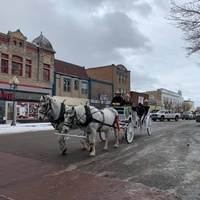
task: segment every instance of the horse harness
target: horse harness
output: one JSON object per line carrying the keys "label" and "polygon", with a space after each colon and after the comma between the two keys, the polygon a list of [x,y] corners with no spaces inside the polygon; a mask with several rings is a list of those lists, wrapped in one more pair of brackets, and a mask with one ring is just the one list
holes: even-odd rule
{"label": "horse harness", "polygon": [[56,120],[51,116],[53,115],[49,116],[48,113],[51,109],[52,108],[51,104],[50,100],[49,102],[46,102],[46,104],[47,106],[45,111],[38,111],[48,117],[49,121],[56,130],[61,122],[62,123],[64,120],[65,109],[65,105],[63,101],[61,104],[61,106],[59,116]]}
{"label": "horse harness", "polygon": [[[96,111],[92,113],[91,114],[91,110],[89,106],[85,105],[84,108],[85,108],[85,112],[83,116],[79,119],[78,120],[76,116],[76,112],[74,113],[74,117],[72,121],[72,125],[70,126],[68,125],[70,124],[64,123],[66,126],[71,127],[75,124],[82,126],[80,127],[85,127],[89,125],[91,122],[95,122],[100,124],[100,126],[97,131],[101,131],[100,130],[104,124],[105,125],[110,127],[117,128],[113,125],[115,124],[115,120],[112,125],[105,123],[105,119],[104,114],[101,110]],[[93,118],[92,114],[98,113],[96,112],[100,112],[101,113],[103,117],[103,121],[99,121],[98,119]],[[80,122],[80,119],[85,115],[86,117],[86,121],[83,123]]]}

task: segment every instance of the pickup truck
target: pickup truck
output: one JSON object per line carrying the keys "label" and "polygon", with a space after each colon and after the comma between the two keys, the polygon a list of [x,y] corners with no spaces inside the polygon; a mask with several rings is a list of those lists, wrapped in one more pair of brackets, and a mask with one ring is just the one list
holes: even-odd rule
{"label": "pickup truck", "polygon": [[178,121],[179,118],[181,118],[180,113],[173,113],[172,111],[168,110],[159,110],[158,112],[154,113],[151,114],[151,117],[153,121],[156,121],[157,119],[161,121],[168,120],[168,121],[173,120]]}

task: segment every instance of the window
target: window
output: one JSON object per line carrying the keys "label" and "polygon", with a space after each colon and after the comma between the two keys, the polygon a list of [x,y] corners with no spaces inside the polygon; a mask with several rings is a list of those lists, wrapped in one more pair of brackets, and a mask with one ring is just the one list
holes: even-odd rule
{"label": "window", "polygon": [[123,76],[123,83],[126,84],[126,76]]}
{"label": "window", "polygon": [[2,57],[1,62],[1,67],[0,72],[2,73],[6,73],[7,75],[8,71],[8,55],[6,54],[1,54],[1,59]]}
{"label": "window", "polygon": [[17,56],[12,56],[12,74],[15,75],[22,76],[22,69],[23,59],[21,57]]}
{"label": "window", "polygon": [[118,82],[121,83],[123,82],[123,78],[121,74],[118,74]]}
{"label": "window", "polygon": [[118,78],[118,82],[120,82],[120,74],[117,74]]}
{"label": "window", "polygon": [[82,87],[81,85],[82,90],[82,94],[88,94],[88,86],[87,82],[82,82]]}
{"label": "window", "polygon": [[50,65],[46,64],[43,64],[43,80],[46,81],[50,81]]}
{"label": "window", "polygon": [[64,79],[63,91],[64,90],[66,92],[70,92],[71,90],[71,80],[69,79]]}
{"label": "window", "polygon": [[74,82],[74,90],[78,90],[79,88],[79,82],[80,81],[76,80]]}
{"label": "window", "polygon": [[26,77],[30,78],[31,76],[31,60],[26,60],[25,73],[25,77]]}

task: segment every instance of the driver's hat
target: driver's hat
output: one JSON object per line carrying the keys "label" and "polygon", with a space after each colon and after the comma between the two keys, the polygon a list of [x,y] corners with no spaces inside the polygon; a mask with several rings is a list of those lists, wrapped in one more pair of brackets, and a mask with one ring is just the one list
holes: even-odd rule
{"label": "driver's hat", "polygon": [[116,91],[115,94],[120,94],[121,96],[121,92],[120,91]]}

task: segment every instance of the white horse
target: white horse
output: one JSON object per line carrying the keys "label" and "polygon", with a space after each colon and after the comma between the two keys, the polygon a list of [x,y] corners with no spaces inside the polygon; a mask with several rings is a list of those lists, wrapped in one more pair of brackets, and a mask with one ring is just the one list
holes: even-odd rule
{"label": "white horse", "polygon": [[119,121],[118,123],[119,116],[117,111],[113,108],[105,108],[99,111],[96,107],[90,106],[79,105],[77,106],[66,107],[66,111],[65,120],[63,127],[63,129],[61,133],[65,133],[69,132],[69,130],[75,126],[79,126],[82,129],[88,134],[90,149],[90,156],[95,156],[96,153],[95,148],[96,141],[95,140],[97,132],[101,131],[105,133],[105,139],[106,137],[104,148],[104,150],[108,150],[108,137],[109,133],[114,131],[116,139],[115,143],[115,147],[119,147]]}
{"label": "white horse", "polygon": [[[39,119],[42,121],[47,117],[52,125],[58,133],[61,133],[63,127],[64,121],[64,117],[65,111],[68,106],[62,102],[59,101],[55,99],[48,95],[42,95],[40,99],[41,105],[39,109]],[[61,135],[57,137],[57,140],[59,144],[62,156],[63,155],[65,155],[67,151],[67,147],[65,141],[65,136],[63,135]],[[87,141],[85,140],[81,141],[81,142],[83,146],[83,149],[88,149]]]}

